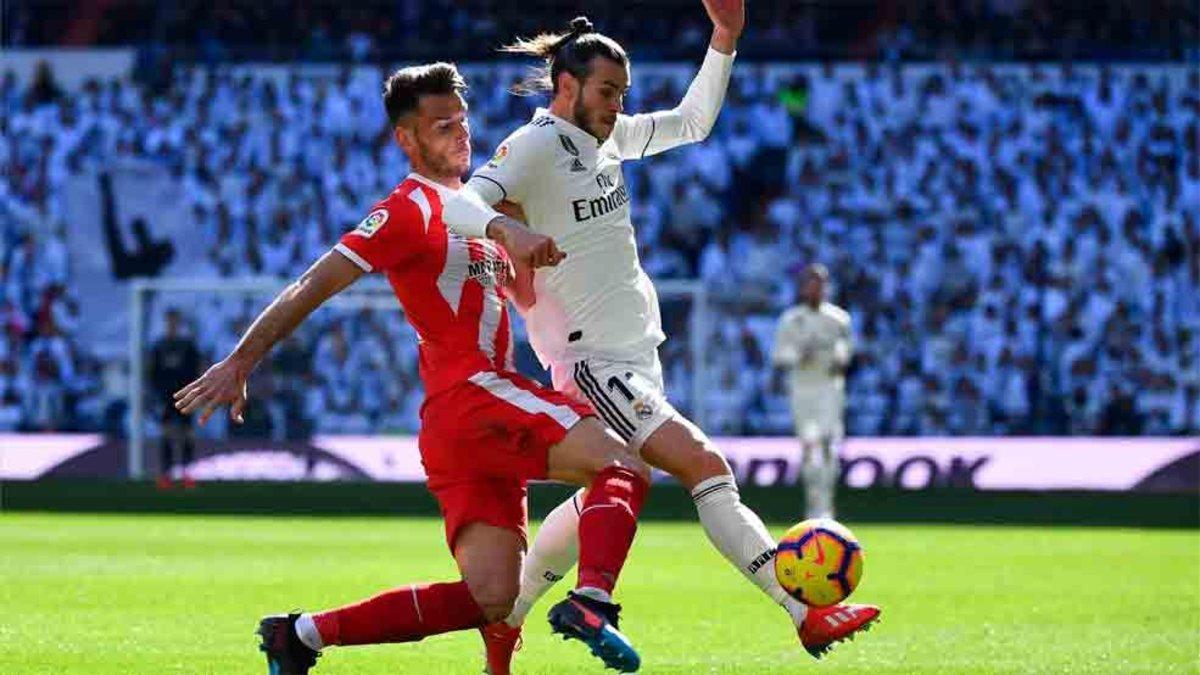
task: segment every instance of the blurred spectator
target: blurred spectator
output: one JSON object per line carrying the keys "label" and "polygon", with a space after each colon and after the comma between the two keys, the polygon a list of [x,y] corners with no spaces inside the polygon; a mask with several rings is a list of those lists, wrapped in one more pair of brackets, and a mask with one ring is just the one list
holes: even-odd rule
{"label": "blurred spectator", "polygon": [[[165,44],[177,52],[209,62],[234,56],[254,60],[333,59],[365,60],[377,52],[387,58],[490,58],[495,47],[517,34],[526,35],[563,26],[576,10],[574,5],[559,3],[523,5],[520,12],[501,11],[489,0],[429,0],[399,3],[266,3],[238,0],[215,3],[187,0],[161,5],[143,2],[108,5],[99,20],[81,20],[76,13],[63,13],[57,4],[16,1],[3,28],[3,44],[19,46]],[[757,2],[749,14],[742,52],[767,58],[843,58],[873,55],[887,60],[989,55],[995,58],[1180,58],[1197,43],[1196,8],[1186,0],[1147,3],[1134,0],[984,0],[980,1],[910,0],[904,2],[823,0],[801,2]],[[656,57],[691,57],[707,38],[708,25],[698,5],[674,0],[640,1],[634,13],[618,5],[592,4],[587,11],[600,28]]]}
{"label": "blurred spectator", "polygon": [[172,307],[165,313],[165,333],[152,347],[149,357],[148,377],[154,404],[158,408],[161,425],[159,480],[160,487],[169,487],[173,473],[179,473],[185,485],[189,479],[186,472],[194,457],[195,442],[191,417],[179,413],[174,406],[174,394],[201,374],[201,356],[194,339],[185,333],[182,314]]}

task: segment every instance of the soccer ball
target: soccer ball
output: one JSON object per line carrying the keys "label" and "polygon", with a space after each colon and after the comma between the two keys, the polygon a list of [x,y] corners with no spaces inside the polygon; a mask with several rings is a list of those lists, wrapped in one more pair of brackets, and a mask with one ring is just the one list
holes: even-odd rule
{"label": "soccer ball", "polygon": [[814,607],[826,607],[839,603],[851,594],[861,578],[864,558],[861,546],[848,528],[831,519],[808,519],[790,528],[779,541],[774,564],[777,578],[782,587],[797,600]]}

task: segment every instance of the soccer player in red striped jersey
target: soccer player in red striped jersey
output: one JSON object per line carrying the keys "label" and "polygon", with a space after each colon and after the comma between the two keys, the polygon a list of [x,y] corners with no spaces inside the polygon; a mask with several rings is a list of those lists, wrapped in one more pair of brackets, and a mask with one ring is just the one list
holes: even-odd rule
{"label": "soccer player in red striped jersey", "polygon": [[[584,642],[609,666],[632,673],[641,661],[629,641],[617,630],[618,609],[610,597],[631,544],[648,479],[648,468],[595,419],[589,407],[513,372],[508,304],[515,268],[499,244],[451,235],[442,219],[442,204],[458,190],[470,164],[470,136],[463,80],[453,65],[441,63],[398,70],[385,84],[384,100],[396,140],[409,157],[413,172],[371,210],[365,219],[264,309],[230,355],[176,394],[176,408],[185,413],[200,412],[202,424],[221,405],[229,404],[231,418],[240,423],[246,402],[246,379],[272,346],[292,332],[311,312],[366,273],[383,272],[420,339],[420,372],[425,388],[419,445],[430,488],[445,518],[446,539],[462,575],[460,581],[402,586],[353,604],[323,612],[270,616],[260,621],[261,646],[273,675],[306,674],[324,647],[414,641],[443,632],[485,627],[509,615],[516,597],[527,540],[526,484],[529,479],[553,479],[590,487],[579,522],[580,567],[577,587],[549,612],[553,631]],[[553,256],[521,262],[554,264]]]}

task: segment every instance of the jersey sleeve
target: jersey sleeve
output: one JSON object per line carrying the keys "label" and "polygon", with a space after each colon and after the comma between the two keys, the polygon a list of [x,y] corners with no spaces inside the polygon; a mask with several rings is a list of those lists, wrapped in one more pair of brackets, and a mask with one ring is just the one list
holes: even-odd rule
{"label": "jersey sleeve", "polygon": [[539,184],[553,159],[553,148],[546,141],[547,135],[539,133],[540,127],[534,126],[535,122],[520,129],[508,137],[498,148],[494,156],[472,176],[467,185],[489,206],[505,200],[521,204],[531,194],[535,186]]}
{"label": "jersey sleeve", "polygon": [[838,332],[834,347],[834,363],[840,368],[844,368],[849,365],[854,353],[853,333],[851,327],[851,322],[848,314],[842,313],[838,316]]}
{"label": "jersey sleeve", "polygon": [[409,204],[407,200],[396,200],[391,202],[378,205],[352,230],[344,234],[333,248],[367,272],[380,271],[401,265],[417,254],[424,239],[425,221],[423,215],[414,204]]}
{"label": "jersey sleeve", "polygon": [[772,354],[772,360],[775,365],[781,367],[789,367],[797,365],[800,361],[798,344],[799,338],[792,312],[785,312],[778,322]]}
{"label": "jersey sleeve", "polygon": [[619,115],[612,136],[622,160],[639,159],[685,144],[700,141],[707,137],[714,125],[721,109],[728,85],[735,55],[728,55],[709,48],[703,63],[679,105],[673,109],[629,116]]}

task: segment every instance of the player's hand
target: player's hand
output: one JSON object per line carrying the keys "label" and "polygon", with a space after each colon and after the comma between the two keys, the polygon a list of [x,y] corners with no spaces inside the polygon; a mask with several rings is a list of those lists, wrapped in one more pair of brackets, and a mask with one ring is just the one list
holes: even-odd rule
{"label": "player's hand", "polygon": [[744,0],[702,0],[705,8],[716,30],[735,40],[739,37],[744,28],[745,20],[745,5]]}
{"label": "player's hand", "polygon": [[802,348],[800,356],[800,363],[802,366],[806,366],[812,362],[816,355],[816,349],[814,345],[809,343]]}
{"label": "player's hand", "polygon": [[489,225],[488,234],[505,248],[511,258],[534,269],[547,266],[555,266],[565,259],[566,254],[558,249],[552,237],[533,232],[519,222],[509,218],[500,218]]}
{"label": "player's hand", "polygon": [[244,422],[243,414],[247,400],[247,382],[249,370],[227,358],[209,368],[201,377],[184,387],[174,394],[175,408],[185,415],[202,410],[199,421],[202,426],[219,406],[228,404],[230,408],[230,418],[239,424]]}

